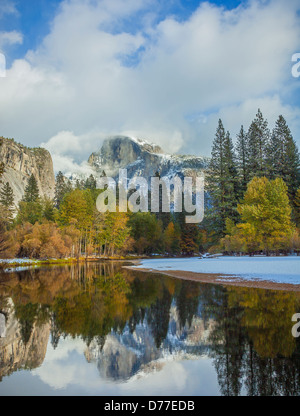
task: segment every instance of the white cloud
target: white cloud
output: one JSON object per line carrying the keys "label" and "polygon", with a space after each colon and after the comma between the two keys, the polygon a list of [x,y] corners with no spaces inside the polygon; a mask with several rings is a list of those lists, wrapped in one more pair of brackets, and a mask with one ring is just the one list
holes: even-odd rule
{"label": "white cloud", "polygon": [[[195,131],[200,131],[199,135],[200,139],[194,144],[194,152],[201,153],[209,155],[211,150],[211,141],[206,138],[214,138],[216,131],[218,121],[221,117],[225,129],[229,131],[234,142],[242,124],[246,131],[249,127],[256,114],[259,107],[262,110],[264,118],[268,120],[268,126],[271,131],[274,127],[279,115],[284,115],[292,132],[298,133],[298,135],[294,135],[295,139],[299,139],[300,127],[299,108],[289,105],[283,104],[278,94],[256,98],[245,99],[243,102],[222,107],[221,109],[208,115],[199,113],[193,118],[192,123]],[[185,146],[184,149],[186,150],[189,148]]]}
{"label": "white cloud", "polygon": [[85,159],[89,155],[100,147],[102,140],[98,141],[102,136],[98,133],[92,133],[76,136],[72,131],[62,131],[52,137],[49,141],[41,143],[41,146],[47,149],[51,153],[55,172],[63,171],[67,175],[74,173],[85,175],[88,175],[94,173]]}
{"label": "white cloud", "polygon": [[18,12],[14,2],[10,0],[1,0],[0,7],[0,19],[4,17],[6,15],[18,15]]}
{"label": "white cloud", "polygon": [[61,131],[56,135],[51,138],[47,143],[42,143],[42,146],[46,148],[52,153],[59,154],[75,154],[81,151],[80,138],[74,135],[74,133],[69,131]]}
{"label": "white cloud", "polygon": [[23,41],[23,36],[20,32],[14,31],[6,32],[2,31],[1,33],[0,31],[0,48],[3,48],[3,46],[8,45],[17,44],[21,44]]}
{"label": "white cloud", "polygon": [[[209,154],[218,116],[223,116],[226,128],[233,132],[242,124],[246,124],[255,117],[258,105],[271,124],[281,113],[287,118],[295,138],[300,137],[300,127],[297,118],[298,104],[286,104],[287,97],[294,99],[299,82],[291,76],[291,56],[299,49],[300,27],[297,12],[299,2],[291,0],[288,7],[280,0],[261,1],[255,0],[230,11],[205,3],[186,21],[177,21],[172,16],[155,25],[155,3],[138,0],[104,0],[97,2],[86,0],[71,0],[63,2],[51,26],[51,30],[37,49],[28,52],[25,58],[14,62],[5,79],[0,79],[0,114],[1,134],[15,138],[29,145],[44,143],[56,154],[56,164],[62,164],[62,157],[77,163],[99,147],[104,136],[129,132],[156,142],[167,151],[182,151]],[[139,30],[126,26],[139,17]],[[135,61],[135,65],[124,64]],[[59,141],[60,151],[56,148]]]}
{"label": "white cloud", "polygon": [[[15,30],[11,30],[13,31],[0,31],[0,52],[5,52],[6,47],[16,44],[22,44],[23,42],[23,34]],[[0,21],[7,15],[18,15],[18,12],[15,6],[15,3],[9,0],[1,0],[0,5]]]}

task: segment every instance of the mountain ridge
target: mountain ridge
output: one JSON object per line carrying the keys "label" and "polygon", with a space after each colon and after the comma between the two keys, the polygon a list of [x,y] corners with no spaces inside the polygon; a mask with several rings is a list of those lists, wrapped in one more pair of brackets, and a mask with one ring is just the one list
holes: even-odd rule
{"label": "mountain ridge", "polygon": [[209,158],[200,156],[169,154],[165,153],[161,147],[146,140],[128,136],[116,135],[118,136],[111,136],[105,139],[100,150],[91,154],[88,160],[88,164],[95,171],[96,177],[105,172],[106,176],[116,178],[119,173],[119,169],[127,169],[128,178],[139,176],[147,178],[155,176],[157,172],[163,177],[169,177],[170,179],[176,176],[182,177],[185,176],[198,176],[208,167]]}

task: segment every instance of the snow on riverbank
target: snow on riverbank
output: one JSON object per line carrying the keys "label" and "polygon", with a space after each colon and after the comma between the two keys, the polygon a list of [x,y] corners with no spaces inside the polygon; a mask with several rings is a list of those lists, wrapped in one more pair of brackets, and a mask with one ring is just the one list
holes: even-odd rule
{"label": "snow on riverbank", "polygon": [[14,259],[0,259],[0,263],[13,264],[17,264],[30,263],[35,261],[36,260],[27,259],[29,258],[25,258],[19,259],[21,258],[16,258]]}
{"label": "snow on riverbank", "polygon": [[266,280],[278,283],[300,284],[300,257],[293,256],[287,257],[265,257],[261,256],[255,257],[232,257],[205,258],[201,259],[197,258],[161,259],[142,260],[136,268],[145,268],[160,271],[182,271],[198,273],[213,274],[218,274],[225,277],[229,275],[247,280]]}

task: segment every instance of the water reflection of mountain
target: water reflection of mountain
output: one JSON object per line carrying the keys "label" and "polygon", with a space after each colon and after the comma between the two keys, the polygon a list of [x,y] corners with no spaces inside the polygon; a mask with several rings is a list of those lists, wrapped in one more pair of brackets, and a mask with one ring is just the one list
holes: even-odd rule
{"label": "water reflection of mountain", "polygon": [[48,341],[50,334],[50,321],[43,324],[34,323],[30,330],[28,339],[24,331],[24,327],[15,316],[13,303],[11,299],[6,299],[6,305],[3,316],[5,316],[5,328],[0,339],[0,382],[3,377],[9,375],[14,372],[21,369],[33,369],[39,367],[43,363],[46,353]]}
{"label": "water reflection of mountain", "polygon": [[123,382],[161,370],[166,363],[175,360],[209,358],[213,360],[221,395],[239,395],[244,391],[250,395],[300,395],[300,338],[291,337],[292,315],[300,310],[299,293],[199,284],[154,274],[122,270],[119,264],[87,264],[79,266],[54,267],[13,273],[0,279],[0,313],[2,317],[0,331],[0,379],[20,369],[30,370],[43,364],[49,339],[54,350],[66,337],[83,340],[86,346],[85,353],[86,360],[97,365],[101,378],[115,382]]}
{"label": "water reflection of mountain", "polygon": [[119,381],[127,380],[137,374],[141,376],[154,371],[160,370],[166,361],[175,360],[192,359],[196,359],[204,355],[208,355],[210,350],[210,345],[209,336],[214,325],[214,321],[210,320],[206,326],[202,318],[194,317],[191,326],[180,327],[177,308],[174,305],[170,310],[170,318],[167,336],[159,348],[156,345],[151,329],[147,323],[147,319],[142,323],[136,325],[134,332],[131,332],[128,324],[124,329],[122,334],[112,333],[107,336],[103,345],[100,344],[94,339],[85,352],[85,356],[89,362],[95,362],[99,371],[102,376],[112,380]]}

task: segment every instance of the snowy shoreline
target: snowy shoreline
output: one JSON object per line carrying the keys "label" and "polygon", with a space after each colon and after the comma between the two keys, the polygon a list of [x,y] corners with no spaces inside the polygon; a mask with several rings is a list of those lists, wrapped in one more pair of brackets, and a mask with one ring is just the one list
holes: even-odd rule
{"label": "snowy shoreline", "polygon": [[37,260],[34,260],[26,258],[16,258],[12,259],[0,259],[0,263],[11,264],[17,264],[32,263],[36,261]]}
{"label": "snowy shoreline", "polygon": [[242,257],[235,257],[225,257],[207,258],[187,258],[151,259],[141,260],[138,265],[132,267],[135,269],[146,269],[164,272],[175,271],[189,272],[201,274],[214,274],[219,275],[220,281],[226,280],[230,277],[237,278],[249,281],[254,280],[268,281],[276,283],[300,285],[300,257],[295,256],[285,257],[262,257],[264,256],[250,257],[246,256]]}

